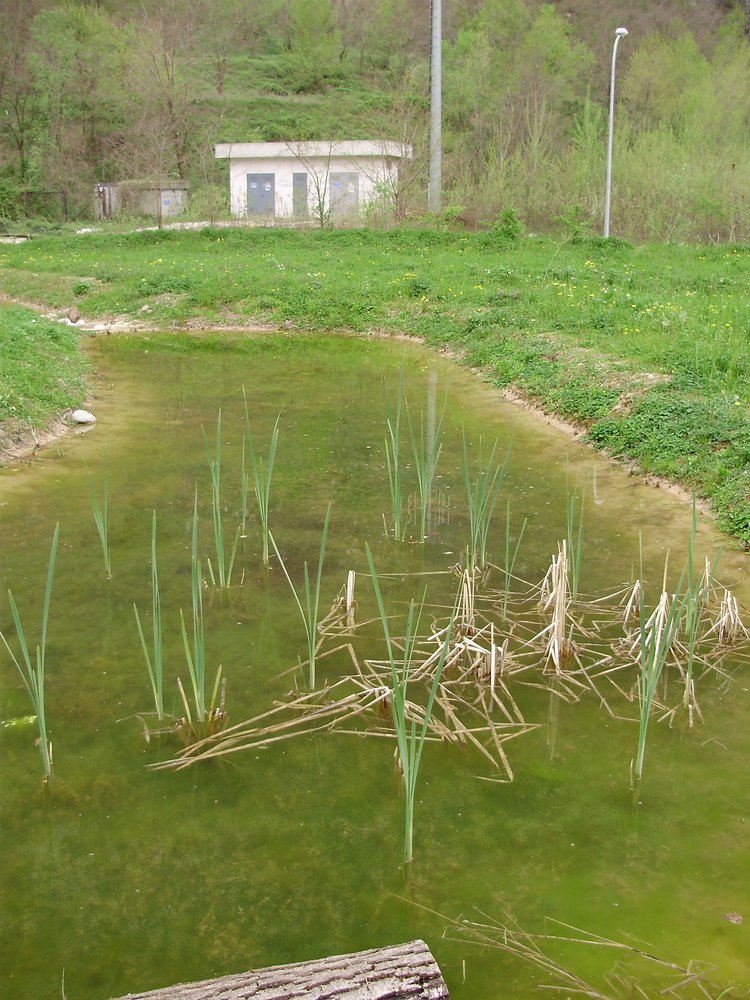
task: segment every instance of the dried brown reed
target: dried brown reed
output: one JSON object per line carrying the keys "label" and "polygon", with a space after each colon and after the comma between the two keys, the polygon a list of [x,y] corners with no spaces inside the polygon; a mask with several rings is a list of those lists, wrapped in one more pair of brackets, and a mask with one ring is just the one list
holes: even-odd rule
{"label": "dried brown reed", "polygon": [[[508,589],[508,580],[497,590],[486,585],[486,577],[459,565],[443,572],[458,577],[458,609],[443,658],[443,648],[452,612],[447,606],[431,605],[431,625],[413,641],[408,699],[404,705],[405,720],[419,728],[426,724],[426,739],[471,749],[490,768],[484,780],[508,781],[514,778],[507,743],[538,725],[524,717],[517,694],[525,687],[549,691],[553,706],[594,696],[613,719],[633,719],[633,704],[643,705],[638,692],[642,648],[655,648],[665,660],[662,680],[650,687],[648,715],[672,724],[683,704],[682,697],[670,704],[668,677],[680,678],[684,689],[690,650],[678,633],[673,597],[666,592],[648,616],[644,608],[641,581],[604,596],[570,596],[566,544],[562,541],[541,584],[533,585],[513,577],[514,592]],[[211,734],[157,767],[184,767],[201,760],[268,746],[306,734],[332,732],[395,740],[390,704],[391,660],[373,650],[372,622],[358,619],[355,596],[355,575],[352,570],[328,612],[318,623],[316,661],[326,664],[327,681],[320,691],[292,695],[251,719]],[[691,678],[691,717],[701,718],[694,687],[707,673],[721,677],[750,660],[750,639],[731,594],[725,592],[720,605],[712,587],[705,592],[706,622],[712,614],[714,625],[705,627],[692,652],[697,674]],[[391,629],[391,654],[403,649],[408,638]],[[441,659],[442,665],[429,718],[425,710]]]}

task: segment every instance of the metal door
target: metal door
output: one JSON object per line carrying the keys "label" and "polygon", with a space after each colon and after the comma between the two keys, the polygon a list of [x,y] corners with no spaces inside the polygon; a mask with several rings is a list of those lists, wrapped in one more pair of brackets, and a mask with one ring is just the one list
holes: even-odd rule
{"label": "metal door", "polygon": [[247,174],[247,216],[275,216],[275,174]]}
{"label": "metal door", "polygon": [[359,208],[359,175],[355,172],[337,173],[331,172],[330,177],[330,211],[332,217],[352,216],[358,214]]}
{"label": "metal door", "polygon": [[308,198],[308,174],[303,172],[298,173],[296,171],[293,175],[293,215],[298,218],[307,218],[309,213]]}

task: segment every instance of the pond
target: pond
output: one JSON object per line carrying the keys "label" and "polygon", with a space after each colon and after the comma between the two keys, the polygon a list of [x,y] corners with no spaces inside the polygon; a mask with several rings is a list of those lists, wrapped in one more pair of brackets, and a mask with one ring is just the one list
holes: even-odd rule
{"label": "pond", "polygon": [[[271,530],[292,581],[300,588],[305,560],[314,579],[328,504],[331,516],[321,584],[321,606],[330,607],[353,568],[357,573],[357,631],[348,639],[360,661],[385,655],[364,546],[369,544],[398,636],[408,601],[426,591],[422,628],[445,626],[470,532],[462,467],[462,428],[472,471],[488,458],[496,436],[509,456],[488,543],[492,562],[503,566],[508,521],[517,579],[539,585],[566,534],[569,497],[584,511],[580,593],[600,597],[632,584],[639,573],[639,535],[643,539],[646,604],[657,603],[667,550],[671,581],[685,562],[691,528],[690,506],[640,482],[500,396],[471,373],[410,343],[323,337],[267,336],[216,349],[161,346],[158,338],[101,339],[90,348],[98,371],[95,427],[45,448],[29,467],[0,473],[0,591],[12,589],[32,645],[38,638],[50,543],[56,523],[61,529],[47,639],[47,723],[53,746],[54,779],[44,789],[33,724],[5,724],[31,713],[27,695],[5,649],[0,664],[0,793],[3,855],[0,993],[20,1000],[65,994],[69,1000],[97,1000],[183,981],[423,938],[430,946],[456,999],[524,998],[537,978],[523,962],[447,928],[451,921],[515,921],[527,931],[541,932],[548,917],[612,939],[646,942],[646,950],[684,966],[694,959],[713,964],[716,983],[750,983],[749,691],[745,654],[729,651],[698,687],[702,721],[651,722],[643,781],[633,793],[629,774],[638,734],[637,705],[628,700],[635,670],[564,701],[550,686],[541,645],[512,693],[530,730],[504,744],[514,782],[472,743],[426,743],[416,793],[413,862],[404,865],[404,800],[391,739],[375,736],[385,725],[373,711],[329,732],[310,733],[173,771],[148,768],[181,750],[174,733],[154,734],[153,701],[133,611],[134,601],[150,636],[152,516],[156,510],[167,712],[184,716],[176,679],[188,680],[180,611],[191,648],[191,540],[196,489],[209,688],[221,663],[229,725],[255,717],[308,691],[303,619],[275,553],[264,570],[252,491],[229,588],[209,586],[208,559],[215,565],[209,465],[221,410],[221,504],[229,551],[241,521],[245,395],[257,454],[264,456],[280,413],[270,504]],[[413,434],[436,430],[442,442],[424,543],[413,517],[402,542],[394,539],[385,445],[388,413],[394,420],[401,368]],[[106,575],[90,501],[90,483],[102,502],[106,469],[112,577]],[[569,946],[557,954],[585,978],[611,966],[618,956]],[[725,550],[717,575],[747,604],[747,557]],[[316,685],[319,690],[353,668],[347,651],[318,660]],[[417,488],[405,407],[401,419],[404,504]],[[697,559],[713,555],[721,539],[701,523],[696,536]],[[11,614],[3,597],[0,628],[16,650]],[[503,574],[495,568],[485,586],[498,588]]]}

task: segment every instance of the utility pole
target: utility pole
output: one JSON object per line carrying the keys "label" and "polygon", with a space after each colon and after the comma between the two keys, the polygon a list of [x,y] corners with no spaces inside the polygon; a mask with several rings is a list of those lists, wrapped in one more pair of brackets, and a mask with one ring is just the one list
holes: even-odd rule
{"label": "utility pole", "polygon": [[442,142],[441,121],[442,117],[441,52],[442,37],[441,8],[442,0],[431,0],[431,51],[430,74],[430,137],[428,209],[437,215],[441,212],[442,164]]}

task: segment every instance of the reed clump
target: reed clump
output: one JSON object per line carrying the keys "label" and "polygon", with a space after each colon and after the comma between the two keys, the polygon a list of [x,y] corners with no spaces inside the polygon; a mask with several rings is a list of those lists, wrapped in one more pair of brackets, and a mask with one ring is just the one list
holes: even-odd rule
{"label": "reed clump", "polygon": [[483,572],[488,564],[488,539],[496,505],[502,488],[506,468],[510,453],[508,448],[501,461],[498,456],[500,440],[498,435],[485,462],[480,456],[476,478],[472,478],[471,466],[465,432],[462,427],[462,474],[466,494],[469,517],[469,528],[470,542],[468,548],[467,565],[478,566]]}
{"label": "reed clump", "polygon": [[401,417],[404,400],[404,378],[405,366],[402,361],[395,404],[392,404],[386,383],[386,403],[387,407],[385,449],[391,507],[391,529],[394,538],[400,542],[404,539],[406,531],[406,521],[404,507],[404,499],[403,472],[401,460]]}
{"label": "reed clump", "polygon": [[59,535],[59,522],[55,527],[52,538],[42,612],[41,634],[33,658],[30,651],[19,611],[12,591],[8,589],[8,598],[21,656],[20,662],[4,634],[0,630],[0,638],[19,674],[29,695],[34,709],[38,731],[38,742],[45,784],[52,778],[52,744],[48,737],[46,717],[46,651],[48,622]]}
{"label": "reed clump", "polygon": [[211,695],[207,697],[205,621],[203,599],[203,577],[201,564],[198,554],[198,513],[196,492],[194,504],[191,555],[191,629],[189,635],[182,609],[180,609],[181,632],[190,685],[189,690],[192,697],[187,697],[182,681],[178,677],[178,687],[185,714],[177,723],[177,730],[184,742],[190,743],[220,729],[226,723],[225,692],[222,684],[222,668],[220,664],[217,669]]}

